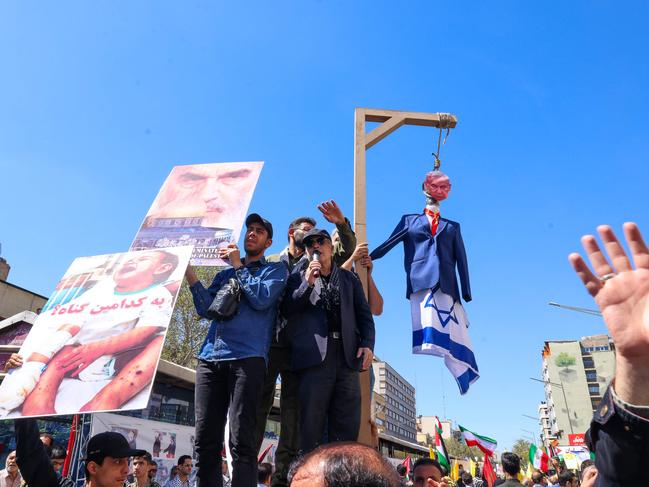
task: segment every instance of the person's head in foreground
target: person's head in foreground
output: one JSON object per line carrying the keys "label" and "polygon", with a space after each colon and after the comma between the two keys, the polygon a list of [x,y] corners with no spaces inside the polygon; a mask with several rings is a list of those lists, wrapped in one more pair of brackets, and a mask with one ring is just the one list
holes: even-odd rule
{"label": "person's head in foreground", "polygon": [[6,459],[5,469],[11,478],[15,478],[19,472],[18,466],[16,460],[16,452],[12,451]]}
{"label": "person's head in foreground", "polygon": [[443,472],[441,465],[435,460],[428,458],[420,458],[413,464],[413,485],[417,487],[427,486],[425,487],[437,487],[442,480]]}
{"label": "person's head in foreground", "polygon": [[461,473],[460,477],[462,481],[462,483],[466,486],[473,486],[473,478],[470,472],[465,471]]}
{"label": "person's head in foreground", "polygon": [[54,445],[51,449],[50,454],[50,458],[52,465],[57,472],[61,472],[64,465],[67,454],[66,455],[66,450],[62,447],[58,445]]}
{"label": "person's head in foreground", "polygon": [[587,460],[582,463],[581,468],[581,482],[580,487],[594,487],[597,479],[598,473],[597,467],[595,465],[593,461]]}
{"label": "person's head in foreground", "polygon": [[534,485],[545,485],[547,484],[545,475],[540,471],[539,470],[535,470],[532,474],[531,478],[533,482]]}
{"label": "person's head in foreground", "polygon": [[264,462],[258,465],[258,484],[261,485],[270,486],[271,479],[273,472],[273,464]]}
{"label": "person's head in foreground", "polygon": [[145,483],[149,478],[150,463],[152,459],[151,455],[147,452],[143,452],[145,453],[139,456],[134,456],[133,461],[133,474],[137,479],[139,483]]}
{"label": "person's head in foreground", "polygon": [[132,449],[124,436],[116,432],[104,432],[91,437],[88,443],[85,464],[86,478],[90,487],[122,487],[129,472],[129,458],[135,456],[143,456],[146,452],[142,450]]}
{"label": "person's head in foreground", "polygon": [[558,481],[560,487],[577,487],[578,484],[576,475],[568,470],[565,470],[559,474]]}
{"label": "person's head in foreground", "polygon": [[333,246],[330,234],[326,230],[314,228],[305,234],[303,241],[305,246],[307,255],[310,261],[312,259],[315,252],[319,252],[319,260],[322,262],[331,262],[333,254]]}
{"label": "person's head in foreground", "polygon": [[520,458],[516,454],[509,452],[504,452],[501,457],[501,461],[502,467],[506,475],[506,478],[516,478],[520,470]]}
{"label": "person's head in foreground", "polygon": [[400,479],[394,467],[374,449],[357,443],[347,442],[326,444],[317,448],[305,456],[299,459],[292,465],[288,476],[289,486],[296,487],[400,487]]}
{"label": "person's head in foreground", "polygon": [[272,244],[273,234],[273,228],[271,223],[267,220],[263,218],[258,214],[252,213],[247,217],[245,222],[246,228],[244,243],[244,248],[247,256],[258,257],[264,254],[265,250],[269,248]]}
{"label": "person's head in foreground", "polygon": [[148,476],[150,480],[154,480],[157,476],[158,466],[156,461],[151,460],[149,463],[150,468],[149,469]]}
{"label": "person's head in foreground", "polygon": [[179,457],[177,464],[178,466],[178,474],[182,480],[187,478],[191,473],[193,469],[193,461],[191,455],[183,455]]}

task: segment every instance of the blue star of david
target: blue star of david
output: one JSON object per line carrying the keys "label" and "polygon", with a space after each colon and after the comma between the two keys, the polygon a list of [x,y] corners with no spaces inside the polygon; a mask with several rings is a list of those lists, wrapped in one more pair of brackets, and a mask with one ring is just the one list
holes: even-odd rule
{"label": "blue star of david", "polygon": [[451,321],[457,324],[460,324],[455,314],[454,303],[450,310],[440,309],[437,305],[434,300],[434,293],[430,293],[426,299],[424,304],[424,308],[432,308],[436,311],[438,319],[440,323],[443,328]]}

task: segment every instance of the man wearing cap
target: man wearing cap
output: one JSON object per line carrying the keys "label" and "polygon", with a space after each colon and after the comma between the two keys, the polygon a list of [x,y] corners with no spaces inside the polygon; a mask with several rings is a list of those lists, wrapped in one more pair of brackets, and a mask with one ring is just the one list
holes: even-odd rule
{"label": "man wearing cap", "polygon": [[292,340],[292,366],[299,376],[300,428],[300,449],[305,453],[314,449],[322,440],[326,422],[329,441],[355,441],[359,432],[361,396],[358,371],[367,369],[371,365],[375,337],[374,322],[360,282],[352,272],[337,267],[333,261],[332,242],[327,230],[311,229],[303,239],[309,261],[307,269],[292,274],[288,282],[282,308],[288,320],[288,332]]}
{"label": "man wearing cap", "polygon": [[[283,487],[287,485],[287,477],[290,466],[298,453],[299,447],[298,418],[298,380],[291,368],[291,349],[289,340],[285,331],[286,320],[280,313],[277,320],[276,330],[270,347],[268,365],[257,415],[257,423],[255,438],[257,451],[261,448],[266,430],[266,421],[274,402],[277,379],[281,374],[280,423],[281,433],[275,454],[275,468],[271,482],[272,487]],[[295,269],[301,269],[308,264],[304,251],[303,238],[306,233],[317,225],[315,219],[307,216],[297,218],[290,223],[287,233],[288,245],[281,253],[268,256],[268,262],[284,262],[291,273]],[[335,224],[340,238],[333,250],[334,261],[339,265],[343,264],[353,252],[356,245],[356,238],[348,220],[334,200],[321,202],[317,208],[328,222]]]}
{"label": "man wearing cap", "polygon": [[232,267],[217,274],[209,288],[205,288],[189,266],[186,275],[198,316],[207,317],[207,312],[218,290],[231,278],[235,278],[241,286],[241,297],[237,314],[228,321],[213,320],[199,355],[195,385],[197,475],[198,487],[222,487],[221,456],[226,421],[229,417],[230,436],[229,440],[233,466],[232,487],[255,485],[257,475],[257,453],[254,438],[257,408],[266,370],[266,361],[277,312],[277,303],[285,288],[288,272],[284,263],[267,263],[263,253],[272,245],[273,229],[271,223],[254,213],[246,218],[245,259],[241,259],[238,247],[234,244],[220,250],[219,257],[229,260]]}
{"label": "man wearing cap", "polygon": [[[144,450],[132,449],[124,436],[116,432],[103,432],[92,437],[88,442],[85,459],[86,487],[123,487],[129,472],[129,458],[135,456],[141,456],[145,454]],[[31,487],[72,487],[76,484],[68,478],[62,477],[56,472],[49,459],[45,445],[40,441],[37,421],[31,418],[23,418],[14,420],[17,450],[17,462],[26,483]]]}

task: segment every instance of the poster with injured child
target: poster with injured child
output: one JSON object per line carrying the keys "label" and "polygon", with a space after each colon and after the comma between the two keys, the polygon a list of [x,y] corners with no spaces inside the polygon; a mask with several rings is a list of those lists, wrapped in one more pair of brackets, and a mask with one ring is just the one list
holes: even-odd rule
{"label": "poster with injured child", "polygon": [[263,162],[227,162],[193,165],[175,166],[163,184],[156,197],[131,245],[130,250],[194,245],[191,264],[198,266],[223,266],[228,264],[218,257],[218,249],[238,240],[252,196],[263,166]]}
{"label": "poster with injured child", "polygon": [[50,299],[37,319],[19,352],[23,366],[12,369],[0,385],[0,418],[74,414],[75,413],[143,409],[147,405],[153,380],[178,291],[192,251],[192,247],[170,248],[77,258],[60,281]]}

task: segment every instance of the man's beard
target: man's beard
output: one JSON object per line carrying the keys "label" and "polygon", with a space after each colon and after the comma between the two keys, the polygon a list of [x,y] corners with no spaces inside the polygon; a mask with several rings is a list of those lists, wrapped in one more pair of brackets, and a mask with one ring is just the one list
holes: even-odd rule
{"label": "man's beard", "polygon": [[303,242],[306,232],[302,230],[298,229],[295,229],[293,237],[295,246],[301,250],[304,251],[305,247]]}

